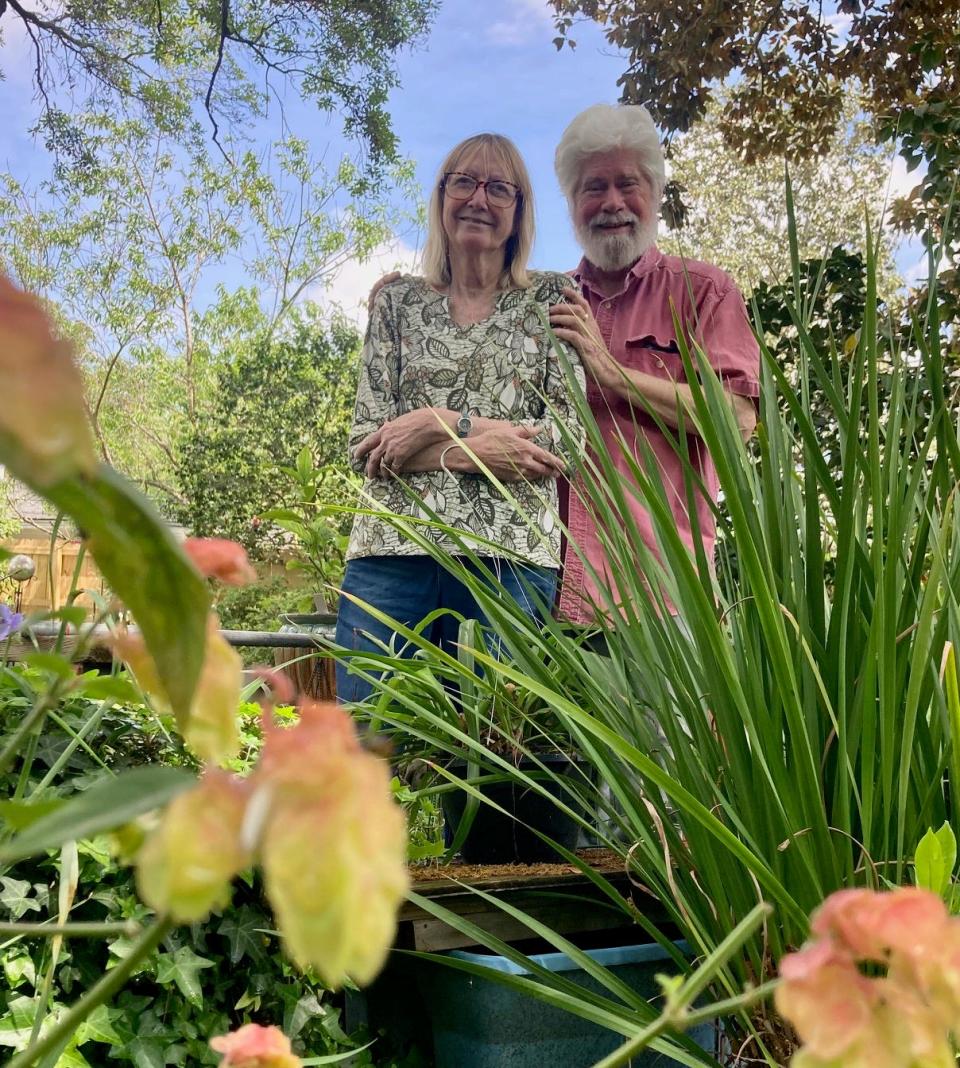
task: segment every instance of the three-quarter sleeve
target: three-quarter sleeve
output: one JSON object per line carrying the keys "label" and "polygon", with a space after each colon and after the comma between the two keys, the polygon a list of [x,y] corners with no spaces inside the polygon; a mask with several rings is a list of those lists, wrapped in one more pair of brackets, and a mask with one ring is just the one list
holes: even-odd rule
{"label": "three-quarter sleeve", "polygon": [[348,460],[351,468],[358,473],[363,473],[366,461],[364,457],[357,461],[354,454],[356,447],[363,439],[399,413],[399,384],[398,377],[400,340],[392,297],[387,286],[378,293],[369,319],[362,352],[361,365],[353,423],[348,442]]}

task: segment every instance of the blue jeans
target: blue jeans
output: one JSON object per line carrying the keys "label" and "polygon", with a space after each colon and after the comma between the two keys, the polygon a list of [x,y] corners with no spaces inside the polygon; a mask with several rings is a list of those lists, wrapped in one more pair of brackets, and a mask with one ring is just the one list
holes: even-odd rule
{"label": "blue jeans", "polygon": [[[487,622],[478,604],[464,584],[428,556],[390,556],[357,557],[347,563],[342,590],[354,595],[405,626],[414,627],[428,614],[438,609],[447,609],[483,623]],[[544,608],[548,613],[554,601],[558,577],[557,569],[515,563],[498,558],[482,558],[483,565],[498,578],[504,593],[511,598],[531,617],[542,618]],[[341,595],[335,643],[346,650],[383,651],[381,643],[389,648],[396,632]],[[372,682],[348,672],[345,662],[338,662],[336,668],[338,701],[357,702],[365,700],[373,690]],[[458,638],[459,622],[453,615],[443,614],[434,621],[423,637],[451,651]],[[412,656],[416,648],[400,636],[393,642],[395,654],[402,657]],[[469,561],[462,561],[474,574],[482,575],[481,571]]]}

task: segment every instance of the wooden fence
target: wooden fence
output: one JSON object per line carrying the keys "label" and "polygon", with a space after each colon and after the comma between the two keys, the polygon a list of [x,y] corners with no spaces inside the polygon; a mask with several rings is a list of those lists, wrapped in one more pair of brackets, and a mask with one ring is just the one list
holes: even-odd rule
{"label": "wooden fence", "polygon": [[[21,611],[34,612],[58,608],[64,605],[74,584],[74,577],[81,552],[81,541],[58,539],[52,546],[49,537],[39,535],[6,542],[4,547],[15,554],[25,554],[33,560],[36,568],[34,577],[22,584]],[[76,588],[106,597],[109,593],[105,582],[89,553],[84,553],[76,577]],[[95,602],[88,593],[84,593],[74,602],[92,611]]]}
{"label": "wooden fence", "polygon": [[[50,536],[38,532],[4,543],[4,548],[14,554],[25,554],[33,560],[36,568],[34,577],[22,584],[21,612],[37,612],[58,608],[64,605],[74,584],[74,576],[81,550],[81,542],[77,540],[57,539],[51,552]],[[89,553],[84,553],[76,579],[76,588],[106,598],[110,596],[109,588]],[[303,580],[299,572],[287,572],[282,563],[258,563],[255,568],[262,579],[283,576],[291,586],[299,585]],[[12,603],[16,586],[6,580],[0,589],[0,601]],[[89,593],[82,593],[74,603],[86,608],[89,614],[94,610],[95,600]],[[4,572],[0,564],[0,578]]]}

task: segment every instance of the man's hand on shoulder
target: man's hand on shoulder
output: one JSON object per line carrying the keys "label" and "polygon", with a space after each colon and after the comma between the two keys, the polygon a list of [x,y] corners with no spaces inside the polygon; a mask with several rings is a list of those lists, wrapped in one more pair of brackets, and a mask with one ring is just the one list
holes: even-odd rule
{"label": "man's hand on shoulder", "polygon": [[368,297],[367,308],[368,314],[372,314],[376,298],[382,288],[400,280],[402,276],[399,271],[393,271],[381,277],[373,286]]}
{"label": "man's hand on shoulder", "polygon": [[579,354],[585,370],[603,388],[615,388],[623,383],[624,377],[622,369],[608,351],[588,302],[576,289],[569,287],[563,290],[564,302],[549,307],[550,323],[558,337],[572,345]]}

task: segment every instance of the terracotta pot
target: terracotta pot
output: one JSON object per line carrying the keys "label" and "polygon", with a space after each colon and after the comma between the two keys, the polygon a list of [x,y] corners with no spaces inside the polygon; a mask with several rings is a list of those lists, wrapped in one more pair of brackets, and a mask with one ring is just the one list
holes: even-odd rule
{"label": "terracotta pot", "polygon": [[[331,657],[312,652],[310,648],[274,647],[274,663],[284,671],[298,693],[316,700],[336,700],[335,663]],[[337,615],[326,613],[284,614],[279,633],[291,633],[316,634],[333,641]]]}

